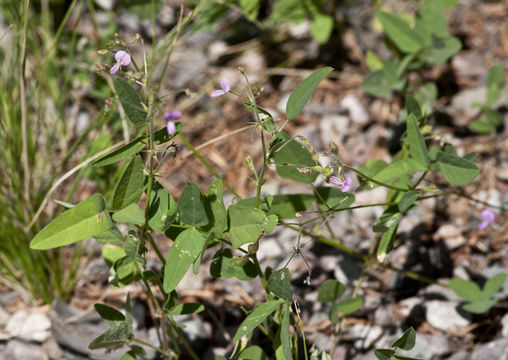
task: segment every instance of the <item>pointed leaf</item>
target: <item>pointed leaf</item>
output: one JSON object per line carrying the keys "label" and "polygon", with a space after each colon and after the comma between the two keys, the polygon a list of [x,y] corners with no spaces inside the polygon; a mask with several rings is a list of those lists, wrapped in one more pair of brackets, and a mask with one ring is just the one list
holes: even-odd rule
{"label": "pointed leaf", "polygon": [[170,314],[175,315],[184,315],[198,313],[204,311],[204,307],[202,304],[198,303],[182,303],[184,304],[179,304],[175,306],[172,310],[169,311]]}
{"label": "pointed leaf", "polygon": [[395,350],[391,349],[376,349],[374,350],[374,354],[378,360],[391,360],[392,356],[395,354]]}
{"label": "pointed leaf", "polygon": [[483,300],[472,302],[469,303],[462,306],[463,309],[472,313],[477,314],[481,314],[486,312],[487,311],[499,301],[496,299],[486,299],[488,300]]}
{"label": "pointed leaf", "polygon": [[261,347],[255,345],[245,348],[238,356],[238,360],[266,360],[270,359],[266,355]]}
{"label": "pointed leaf", "polygon": [[332,302],[336,300],[343,295],[346,290],[346,286],[334,279],[327,279],[321,286],[318,293],[318,302]]}
{"label": "pointed leaf", "polygon": [[415,330],[411,327],[405,331],[403,335],[396,340],[392,345],[392,347],[396,347],[401,349],[407,351],[411,350],[414,347],[415,343],[416,335]]}
{"label": "pointed leaf", "polygon": [[121,209],[132,203],[136,203],[140,198],[143,192],[144,184],[143,164],[139,156],[135,156],[128,164],[125,168],[115,188],[112,203],[112,207],[115,209]]}
{"label": "pointed leaf", "polygon": [[166,264],[164,270],[164,290],[168,293],[174,290],[189,268],[194,261],[200,254],[206,241],[200,233],[193,229],[187,229],[178,235],[169,252],[166,260]]}
{"label": "pointed leaf", "polygon": [[414,203],[418,198],[420,192],[412,190],[405,193],[402,197],[400,201],[399,200],[398,208],[400,212],[404,213],[410,209]]}
{"label": "pointed leaf", "polygon": [[382,11],[376,11],[376,16],[382,24],[384,29],[389,37],[400,50],[406,53],[416,52],[423,47],[423,42],[418,33],[409,27],[409,25],[398,17]]}
{"label": "pointed leaf", "polygon": [[255,242],[262,233],[265,223],[266,216],[264,212],[256,208],[236,205],[231,205],[228,210],[228,213],[230,221],[230,234],[233,247],[238,248],[244,244]]}
{"label": "pointed leaf", "polygon": [[122,223],[139,225],[145,223],[145,217],[144,213],[141,209],[136,203],[133,203],[116,212],[112,215],[112,219],[117,222]]}
{"label": "pointed leaf", "polygon": [[140,152],[145,147],[147,142],[146,137],[138,137],[127,144],[109,153],[104,155],[98,159],[95,160],[91,165],[94,167],[100,167],[116,163],[129,158]]}
{"label": "pointed leaf", "polygon": [[161,232],[165,232],[171,225],[177,214],[177,203],[166,190],[158,181],[154,180],[150,197],[148,214],[149,218],[149,226],[154,230]]}
{"label": "pointed leaf", "polygon": [[274,300],[272,301],[268,301],[257,305],[254,309],[241,324],[236,333],[233,339],[233,342],[237,342],[239,340],[245,335],[251,332],[259,325],[269,316],[280,306],[281,302],[280,300]]}
{"label": "pointed leaf", "polygon": [[88,346],[89,350],[94,350],[98,349],[118,346],[123,344],[130,340],[128,324],[125,321],[119,324],[112,327],[91,342]]}
{"label": "pointed leaf", "polygon": [[32,240],[29,247],[36,250],[45,250],[63,246],[95,236],[99,235],[111,229],[113,225],[104,200],[101,195],[95,194],[72,208],[66,211],[41,230]]}
{"label": "pointed leaf", "polygon": [[94,304],[95,309],[102,319],[106,321],[110,326],[114,326],[115,322],[124,321],[125,321],[125,316],[119,311],[109,306],[104,304],[103,304],[98,303]]}
{"label": "pointed leaf", "polygon": [[249,280],[254,279],[257,275],[257,270],[255,264],[247,258],[247,262],[241,266],[235,265],[235,258],[233,258],[231,250],[227,248],[225,248],[217,251],[214,256],[210,265],[210,274],[215,277],[221,277],[230,278],[235,277],[241,280]]}
{"label": "pointed leaf", "polygon": [[409,149],[411,157],[427,168],[428,168],[430,161],[426,145],[422,135],[418,126],[416,116],[413,114],[409,114],[407,121],[407,133],[408,135],[407,140],[409,145]]}
{"label": "pointed leaf", "polygon": [[185,187],[178,201],[178,211],[180,215],[180,220],[183,224],[199,226],[206,225],[210,222],[209,221],[205,206],[198,186],[194,182],[189,182]]}
{"label": "pointed leaf", "polygon": [[282,346],[284,357],[287,360],[292,360],[293,358],[291,341],[290,330],[289,332],[290,324],[290,317],[291,313],[289,307],[289,302],[285,302],[283,306],[283,313],[281,325],[280,335],[280,339]]}
{"label": "pointed leaf", "polygon": [[226,209],[224,205],[223,194],[223,186],[222,181],[216,180],[210,184],[204,195],[204,201],[210,222],[203,230],[213,233],[216,238],[220,238],[222,234],[227,228],[227,213]]}
{"label": "pointed leaf", "polygon": [[283,219],[291,219],[295,218],[297,212],[304,211],[308,209],[312,204],[314,200],[314,196],[311,194],[290,194],[288,195],[277,195],[273,196],[273,200],[268,213],[270,214],[274,214]]}
{"label": "pointed leaf", "polygon": [[329,67],[325,67],[314,72],[301,83],[297,87],[292,93],[289,98],[286,106],[286,110],[287,118],[290,120],[294,119],[300,112],[308,101],[315,91],[318,85],[329,73],[333,71],[333,68]]}
{"label": "pointed leaf", "polygon": [[487,281],[484,286],[483,293],[485,299],[488,299],[494,296],[499,290],[503,288],[505,282],[508,275],[504,273],[500,273],[496,275],[487,280]]}
{"label": "pointed leaf", "polygon": [[288,301],[292,301],[292,297],[293,295],[290,278],[289,269],[285,268],[276,271],[272,273],[269,279],[268,284],[268,288],[270,292],[279,297],[283,299]]}
{"label": "pointed leaf", "polygon": [[311,183],[316,179],[319,174],[315,172],[312,172],[308,174],[302,174],[298,169],[302,166],[312,167],[318,164],[313,160],[312,155],[302,144],[295,140],[287,133],[280,132],[277,136],[279,142],[284,143],[275,152],[273,159],[279,176],[303,183]]}
{"label": "pointed leaf", "polygon": [[147,120],[147,113],[145,110],[142,102],[138,95],[126,81],[119,77],[115,77],[114,84],[115,90],[118,96],[126,114],[129,119],[134,125],[139,126],[143,125]]}
{"label": "pointed leaf", "polygon": [[454,155],[448,153],[442,152],[437,152],[436,159],[439,164],[440,169],[443,174],[448,182],[454,185],[464,185],[470,182],[476,178],[480,172],[479,168],[472,162]]}

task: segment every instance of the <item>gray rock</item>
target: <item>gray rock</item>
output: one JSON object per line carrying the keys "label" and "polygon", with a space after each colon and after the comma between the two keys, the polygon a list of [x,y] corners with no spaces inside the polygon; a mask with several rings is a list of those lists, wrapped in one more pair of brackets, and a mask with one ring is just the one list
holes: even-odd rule
{"label": "gray rock", "polygon": [[470,314],[465,312],[462,314],[458,312],[457,307],[458,303],[449,301],[437,300],[432,300],[425,303],[426,311],[426,319],[431,326],[437,329],[445,331],[456,332],[464,331],[470,324]]}
{"label": "gray rock", "polygon": [[442,240],[445,244],[448,250],[453,250],[462,246],[466,243],[466,240],[462,233],[458,228],[451,224],[445,224],[440,227],[433,236],[433,240]]}
{"label": "gray rock", "polygon": [[49,339],[42,344],[42,350],[46,356],[46,358],[53,359],[62,359],[64,355],[62,350],[56,341],[53,337],[50,337]]}
{"label": "gray rock", "polygon": [[393,325],[396,322],[395,317],[395,305],[393,304],[388,304],[386,305],[382,305],[376,308],[376,309],[374,313],[374,322],[376,325],[385,326]]}
{"label": "gray rock", "polygon": [[343,284],[347,286],[348,285],[353,285],[353,282],[360,276],[362,268],[362,264],[360,261],[349,256],[345,256],[344,258],[339,261],[335,270],[334,273],[335,278]]}
{"label": "gray rock", "polygon": [[339,108],[347,111],[350,117],[353,122],[359,125],[365,125],[369,120],[369,115],[361,102],[354,94],[348,94],[343,98],[339,104]]}
{"label": "gray rock", "polygon": [[503,338],[496,340],[483,345],[478,348],[472,353],[471,360],[508,360],[508,338]]}
{"label": "gray rock", "polygon": [[[397,353],[402,356],[420,358],[427,360],[435,359],[436,357],[441,358],[446,354],[450,352],[450,348],[446,336],[443,334],[437,334],[433,335],[416,333],[416,338],[415,347],[409,351],[398,350]],[[378,341],[373,345],[377,348],[391,348],[392,343],[404,333],[400,327],[391,329],[380,337]],[[377,360],[373,352],[369,352],[362,360]]]}
{"label": "gray rock", "polygon": [[10,314],[3,309],[3,307],[0,307],[0,326],[5,326],[8,321],[10,317]]}
{"label": "gray rock", "polygon": [[82,276],[86,282],[103,283],[107,283],[110,272],[110,269],[103,258],[99,257],[94,259],[87,263],[87,264],[83,270]]}
{"label": "gray rock", "polygon": [[5,331],[13,337],[31,341],[42,342],[48,339],[51,334],[51,322],[48,317],[48,316],[42,313],[28,313],[23,310],[19,310],[10,318],[5,327]]}
{"label": "gray rock", "polygon": [[335,114],[325,114],[319,123],[321,142],[323,146],[328,147],[329,143],[333,141],[337,144],[341,144],[346,136],[350,130],[349,128],[350,122],[347,116]]}
{"label": "gray rock", "polygon": [[450,347],[447,338],[444,334],[440,333],[431,335],[432,334],[423,334],[417,333],[416,340],[414,348],[409,351],[405,352],[401,351],[401,355],[409,357],[428,359],[428,360],[436,358],[436,357],[441,358],[446,354],[450,353]]}
{"label": "gray rock", "polygon": [[45,358],[44,354],[40,346],[28,342],[17,340],[11,340],[7,345],[7,353],[12,359],[19,360],[39,360]]}
{"label": "gray rock", "polygon": [[[426,299],[433,300],[442,300],[461,301],[462,299],[457,295],[456,295],[454,291],[449,288],[444,287],[437,284],[431,284],[418,292],[418,295]],[[443,278],[442,281],[446,281]]]}
{"label": "gray rock", "polygon": [[463,90],[458,93],[452,98],[451,107],[453,110],[464,114],[469,116],[473,116],[479,112],[478,108],[472,107],[474,103],[486,101],[485,100],[487,92],[486,87],[482,86],[477,88]]}
{"label": "gray rock", "polygon": [[471,353],[467,351],[463,350],[460,351],[447,358],[446,360],[470,360],[471,358]]}
{"label": "gray rock", "polygon": [[508,339],[508,313],[504,315],[501,320],[502,330],[501,332],[503,337],[507,337]]}
{"label": "gray rock", "polygon": [[412,297],[402,300],[397,303],[396,310],[395,314],[405,319],[411,315],[418,316],[420,312],[424,313],[423,304],[423,300],[419,297]]}
{"label": "gray rock", "polygon": [[354,324],[348,328],[347,332],[354,343],[355,348],[365,350],[369,348],[375,344],[378,339],[382,336],[383,330],[381,326],[375,325],[370,325],[358,323],[359,324]]}

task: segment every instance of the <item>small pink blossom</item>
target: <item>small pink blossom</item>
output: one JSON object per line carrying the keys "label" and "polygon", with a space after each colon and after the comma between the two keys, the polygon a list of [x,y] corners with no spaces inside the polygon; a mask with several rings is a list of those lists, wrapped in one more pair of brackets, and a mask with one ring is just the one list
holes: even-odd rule
{"label": "small pink blossom", "polygon": [[211,92],[210,95],[212,98],[216,98],[222,96],[226,94],[230,91],[230,84],[228,79],[226,78],[224,78],[220,81],[221,89],[218,89]]}
{"label": "small pink blossom", "polygon": [[337,186],[341,188],[341,191],[346,192],[350,189],[352,185],[352,181],[351,177],[347,176],[346,175],[343,179],[335,176],[331,176],[329,180],[332,184]]}
{"label": "small pink blossom", "polygon": [[172,120],[177,120],[181,118],[182,117],[182,113],[180,111],[176,110],[172,110],[167,112],[164,114],[164,119],[167,123],[166,125],[167,131],[169,135],[173,135],[176,134],[176,125],[174,121]]}
{"label": "small pink blossom", "polygon": [[483,219],[483,221],[478,225],[478,229],[483,230],[487,228],[489,224],[493,223],[495,219],[495,212],[489,209],[486,209],[481,212],[481,216]]}
{"label": "small pink blossom", "polygon": [[120,50],[115,55],[116,64],[110,69],[111,74],[115,74],[119,70],[120,66],[125,66],[129,65],[131,61],[131,57],[130,56],[126,51]]}

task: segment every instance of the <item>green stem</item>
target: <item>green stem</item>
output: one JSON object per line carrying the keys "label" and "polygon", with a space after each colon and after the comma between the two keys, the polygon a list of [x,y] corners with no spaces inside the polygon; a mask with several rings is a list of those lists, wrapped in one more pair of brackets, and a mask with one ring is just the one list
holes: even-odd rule
{"label": "green stem", "polygon": [[171,352],[165,352],[164,350],[149,343],[137,338],[133,338],[131,341],[135,342],[153,349],[154,350],[160,353],[162,356],[169,357],[171,356]]}
{"label": "green stem", "polygon": [[182,133],[179,133],[179,136],[182,140],[189,148],[194,154],[201,162],[216,178],[220,180],[223,184],[233,195],[239,199],[243,198],[225,181],[210,165],[199,153],[194,147],[186,138]]}
{"label": "green stem", "polygon": [[398,191],[406,192],[410,189],[404,188],[402,188],[390,185],[379,181],[374,179],[358,170],[354,168],[344,164],[340,165],[346,169],[347,169],[356,173],[361,177],[365,178],[369,181],[381,186],[386,187],[390,189]]}
{"label": "green stem", "polygon": [[270,291],[269,291],[267,282],[265,277],[260,266],[256,253],[252,253],[254,254],[251,254],[251,257],[254,262],[257,271],[264,289],[269,300],[274,300],[274,298]]}

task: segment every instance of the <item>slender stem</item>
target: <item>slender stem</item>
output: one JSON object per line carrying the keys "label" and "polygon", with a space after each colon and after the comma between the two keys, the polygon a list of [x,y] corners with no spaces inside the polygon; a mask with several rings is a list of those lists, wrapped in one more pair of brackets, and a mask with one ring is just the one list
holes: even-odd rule
{"label": "slender stem", "polygon": [[374,179],[360,171],[354,168],[344,164],[340,165],[347,169],[356,173],[361,177],[365,178],[369,181],[381,186],[386,187],[390,189],[398,191],[406,192],[410,189],[404,188],[402,188],[390,185],[379,181]]}
{"label": "slender stem", "polygon": [[25,77],[26,55],[27,42],[28,20],[28,16],[30,4],[30,0],[26,0],[24,12],[23,37],[21,58],[19,69],[19,85],[21,112],[21,124],[22,146],[23,183],[24,187],[23,194],[25,204],[23,208],[26,221],[29,217],[30,195],[30,171],[28,149],[27,120],[27,109],[25,89]]}
{"label": "slender stem", "polygon": [[162,349],[151,344],[142,340],[137,338],[133,338],[132,341],[143,345],[153,349],[156,351],[158,351],[162,356],[169,357],[171,356],[171,352],[167,352]]}
{"label": "slender stem", "polygon": [[182,133],[179,133],[179,136],[182,140],[189,148],[201,162],[216,178],[220,180],[227,189],[235,196],[239,199],[241,199],[241,196],[222,178],[210,165],[196,150],[193,146],[186,138]]}
{"label": "slender stem", "polygon": [[273,296],[270,291],[269,291],[267,282],[259,263],[256,252],[254,253],[250,256],[253,260],[257,271],[264,289],[269,300],[274,300]]}
{"label": "slender stem", "polygon": [[186,349],[189,353],[191,357],[195,360],[200,360],[199,356],[196,354],[192,348],[185,339],[179,328],[176,326],[172,320],[170,320],[170,324],[172,328],[175,332],[182,343]]}

